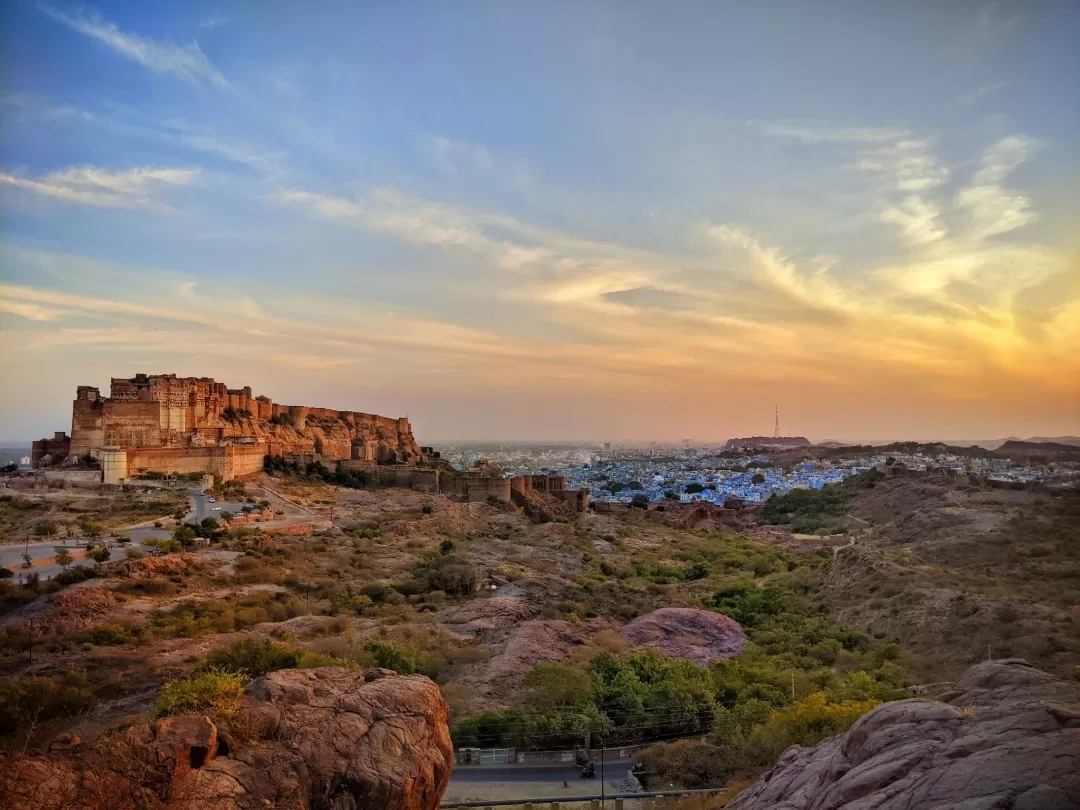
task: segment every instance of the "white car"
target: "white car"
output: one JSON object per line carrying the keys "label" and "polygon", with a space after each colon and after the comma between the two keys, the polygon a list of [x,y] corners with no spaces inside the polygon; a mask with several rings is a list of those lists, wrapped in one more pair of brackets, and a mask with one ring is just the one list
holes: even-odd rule
{"label": "white car", "polygon": [[209,503],[216,503],[216,499],[212,497],[211,496],[208,500]]}
{"label": "white car", "polygon": [[218,507],[216,506],[211,508],[211,511],[221,511],[221,507]]}

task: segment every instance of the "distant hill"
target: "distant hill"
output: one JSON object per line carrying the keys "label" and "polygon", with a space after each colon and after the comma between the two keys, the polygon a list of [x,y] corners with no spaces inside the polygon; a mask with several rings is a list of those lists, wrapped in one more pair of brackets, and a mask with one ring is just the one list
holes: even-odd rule
{"label": "distant hill", "polygon": [[1031,441],[1007,440],[994,451],[995,455],[1021,458],[1025,457],[1044,456],[1058,459],[1080,457],[1080,445],[1048,441],[1039,442]]}
{"label": "distant hill", "polygon": [[1080,437],[1074,436],[1061,436],[1059,437],[1030,437],[1024,441],[1031,443],[1052,443],[1077,446],[1080,446]]}
{"label": "distant hill", "polygon": [[738,450],[755,447],[766,448],[784,448],[808,446],[812,443],[806,437],[772,437],[756,436],[729,439],[725,445],[726,450]]}

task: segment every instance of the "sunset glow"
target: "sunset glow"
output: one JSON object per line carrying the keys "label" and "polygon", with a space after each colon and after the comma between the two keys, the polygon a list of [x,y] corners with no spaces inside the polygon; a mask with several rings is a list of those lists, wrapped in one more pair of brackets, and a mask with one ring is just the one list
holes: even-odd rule
{"label": "sunset glow", "polygon": [[21,4],[6,7],[0,170],[3,246],[0,261],[4,438],[27,438],[62,428],[77,383],[106,386],[110,377],[148,371],[209,376],[274,398],[411,418],[418,439],[716,439],[770,432],[777,403],[786,429],[816,439],[975,439],[1080,433],[1080,56],[1080,12],[1069,4],[889,4],[822,13],[807,4],[653,6],[523,4],[458,5],[334,4],[328,14],[309,15],[307,4],[244,5],[217,25],[209,3],[100,4],[94,8]]}

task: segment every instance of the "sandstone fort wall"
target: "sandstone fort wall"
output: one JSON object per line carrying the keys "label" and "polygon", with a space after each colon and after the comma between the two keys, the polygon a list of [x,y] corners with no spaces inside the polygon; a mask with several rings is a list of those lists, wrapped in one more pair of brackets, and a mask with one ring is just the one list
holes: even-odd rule
{"label": "sandstone fort wall", "polygon": [[[167,454],[135,454],[129,461],[132,476],[141,470],[165,472],[194,472],[219,463],[212,459],[231,459],[220,463],[226,474],[241,475],[258,471],[264,454],[310,453],[334,459],[411,463],[423,458],[407,420],[349,411],[275,404],[266,396],[254,396],[250,387],[231,389],[213,379],[141,374],[129,378],[111,378],[108,398],[102,398],[99,388],[79,385],[73,405],[70,453],[76,457],[99,456],[106,446],[134,450],[176,450]],[[222,447],[257,447],[257,451],[227,454],[203,452]],[[286,414],[290,419],[270,421]]]}

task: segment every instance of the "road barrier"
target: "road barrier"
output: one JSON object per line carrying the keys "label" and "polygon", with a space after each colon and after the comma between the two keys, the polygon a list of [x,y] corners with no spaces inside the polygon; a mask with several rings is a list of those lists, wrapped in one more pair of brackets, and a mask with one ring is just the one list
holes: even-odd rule
{"label": "road barrier", "polygon": [[601,795],[546,797],[506,800],[483,800],[442,802],[439,806],[441,810],[450,810],[454,808],[474,808],[523,807],[527,810],[538,810],[546,804],[551,810],[558,810],[563,805],[588,803],[593,810],[600,808],[602,803],[612,802],[616,810],[623,810],[625,800],[634,800],[646,808],[651,808],[657,799],[672,798],[683,796],[716,794],[725,792],[728,788],[720,788],[677,790],[637,793],[620,793]]}

